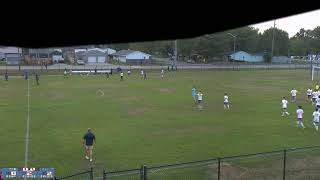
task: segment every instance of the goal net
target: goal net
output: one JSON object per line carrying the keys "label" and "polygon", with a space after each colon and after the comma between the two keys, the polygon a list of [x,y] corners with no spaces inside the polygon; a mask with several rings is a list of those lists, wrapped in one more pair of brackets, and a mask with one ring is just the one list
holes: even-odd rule
{"label": "goal net", "polygon": [[320,66],[312,66],[312,73],[311,77],[312,81],[320,81],[320,76],[319,78],[320,74]]}

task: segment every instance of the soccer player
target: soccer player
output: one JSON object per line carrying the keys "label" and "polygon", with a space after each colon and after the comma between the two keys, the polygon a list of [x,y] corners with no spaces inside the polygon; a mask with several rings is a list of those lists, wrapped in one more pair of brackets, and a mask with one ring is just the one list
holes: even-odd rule
{"label": "soccer player", "polygon": [[312,104],[313,106],[316,102],[316,100],[318,96],[318,94],[316,90],[315,89],[312,93]]}
{"label": "soccer player", "polygon": [[38,86],[39,84],[39,76],[36,72],[35,76],[37,84]]}
{"label": "soccer player", "polygon": [[165,78],[164,77],[164,70],[162,68],[161,73],[161,79]]}
{"label": "soccer player", "polygon": [[318,131],[318,126],[319,122],[320,112],[319,113],[318,109],[317,107],[313,113],[313,123],[315,127],[316,131]]}
{"label": "soccer player", "polygon": [[303,112],[302,106],[298,106],[298,108],[296,112],[297,114],[297,125],[303,128],[304,129],[305,128],[302,121],[303,117],[304,110]]}
{"label": "soccer player", "polygon": [[289,115],[289,113],[287,111],[287,106],[288,102],[285,97],[283,97],[282,102],[282,116],[286,115],[284,114]]}
{"label": "soccer player", "polygon": [[25,80],[29,79],[28,78],[28,72],[26,71],[25,70],[24,75]]}
{"label": "soccer player", "polygon": [[8,73],[6,71],[5,76],[5,80],[8,81]]}
{"label": "soccer player", "polygon": [[198,97],[198,107],[199,111],[202,111],[202,106],[203,94],[199,91],[197,95]]}
{"label": "soccer player", "polygon": [[229,104],[229,100],[226,92],[224,95],[224,109],[230,109]]}
{"label": "soccer player", "polygon": [[147,75],[146,71],[143,71],[143,77],[145,81],[147,79]]}
{"label": "soccer player", "polygon": [[130,76],[131,72],[131,70],[128,70],[127,73],[128,76]]}
{"label": "soccer player", "polygon": [[65,69],[64,72],[64,78],[68,77],[67,76],[67,69]]}
{"label": "soccer player", "polygon": [[141,77],[144,77],[144,72],[141,68],[140,74],[141,72]]}
{"label": "soccer player", "polygon": [[124,73],[122,71],[120,74],[120,81],[124,81],[123,80]]}
{"label": "soccer player", "polygon": [[307,101],[311,101],[312,94],[313,92],[311,88],[308,88],[307,91]]}
{"label": "soccer player", "polygon": [[89,128],[88,127],[87,133],[84,135],[83,140],[83,144],[85,148],[85,157],[86,159],[90,159],[90,162],[92,162],[93,146],[95,142],[96,144],[96,139],[94,134],[93,134],[91,129]]}
{"label": "soccer player", "polygon": [[319,110],[320,106],[320,95],[319,95],[316,100],[316,106]]}
{"label": "soccer player", "polygon": [[195,105],[197,101],[196,97],[197,99],[197,91],[195,87],[196,86],[193,86],[192,91],[192,95],[194,102]]}
{"label": "soccer player", "polygon": [[292,99],[292,103],[296,102],[296,96],[298,91],[294,88],[293,88],[290,93],[291,93]]}

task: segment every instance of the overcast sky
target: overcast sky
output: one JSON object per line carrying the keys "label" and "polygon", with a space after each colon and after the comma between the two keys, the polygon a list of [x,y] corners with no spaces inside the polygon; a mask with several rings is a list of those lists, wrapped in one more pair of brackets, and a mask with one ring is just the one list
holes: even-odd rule
{"label": "overcast sky", "polygon": [[[320,9],[318,10],[312,11],[305,13],[287,17],[279,19],[276,19],[276,27],[283,30],[287,31],[290,37],[294,36],[301,28],[308,29],[313,29],[318,26],[320,26]],[[252,26],[259,29],[259,32],[263,32],[264,30],[268,29],[273,26],[273,20],[272,20],[270,21],[269,21],[253,25]]]}

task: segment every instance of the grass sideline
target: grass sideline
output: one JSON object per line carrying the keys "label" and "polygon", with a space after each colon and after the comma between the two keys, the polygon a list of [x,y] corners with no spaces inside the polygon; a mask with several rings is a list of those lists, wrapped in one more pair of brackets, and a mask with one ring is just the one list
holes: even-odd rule
{"label": "grass sideline", "polygon": [[[310,72],[306,70],[270,70],[266,71],[195,71],[171,72],[166,74],[164,79],[160,80],[160,73],[148,73],[149,79],[144,82],[137,72],[120,83],[118,73],[108,79],[104,76],[72,76],[66,79],[61,76],[41,76],[40,86],[36,86],[33,76],[30,82],[30,130],[29,167],[56,167],[58,176],[66,175],[87,169],[91,164],[83,158],[83,149],[81,145],[82,137],[88,127],[92,128],[97,137],[97,143],[95,147],[93,167],[99,169],[106,168],[110,170],[116,170],[140,167],[141,164],[154,165],[191,161],[214,157],[253,153],[278,149],[311,145],[318,145],[319,133],[313,129],[311,116],[313,109],[310,104],[306,102],[306,88],[311,86]],[[13,167],[22,167],[24,163],[24,141],[27,110],[27,82],[20,77],[9,79],[9,82],[0,81],[0,106],[2,129],[0,133],[0,140],[3,144],[0,156],[2,166]],[[281,117],[281,97],[286,95],[289,99],[289,91],[294,87],[299,91],[297,104],[289,104],[290,117]],[[191,94],[191,88],[193,84],[204,93],[204,111],[199,113],[193,105]],[[296,118],[295,111],[298,104],[303,105],[305,112],[304,122],[307,128],[303,130],[296,127]],[[230,93],[231,111],[223,111],[223,92]]]}

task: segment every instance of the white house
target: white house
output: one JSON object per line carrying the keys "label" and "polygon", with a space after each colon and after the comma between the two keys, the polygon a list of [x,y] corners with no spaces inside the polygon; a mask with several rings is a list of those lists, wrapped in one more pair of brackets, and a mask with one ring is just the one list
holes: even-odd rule
{"label": "white house", "polygon": [[151,55],[144,53],[140,51],[128,50],[121,50],[117,52],[110,55],[115,59],[121,62],[132,64],[144,64],[149,63],[151,59]]}
{"label": "white house", "polygon": [[5,59],[7,64],[20,64],[20,63],[22,60],[22,50],[21,48],[13,47],[0,47],[0,60],[3,59]]}
{"label": "white house", "polygon": [[116,53],[116,50],[109,48],[91,48],[87,50],[90,51],[94,50],[103,52],[108,55],[115,53]]}

